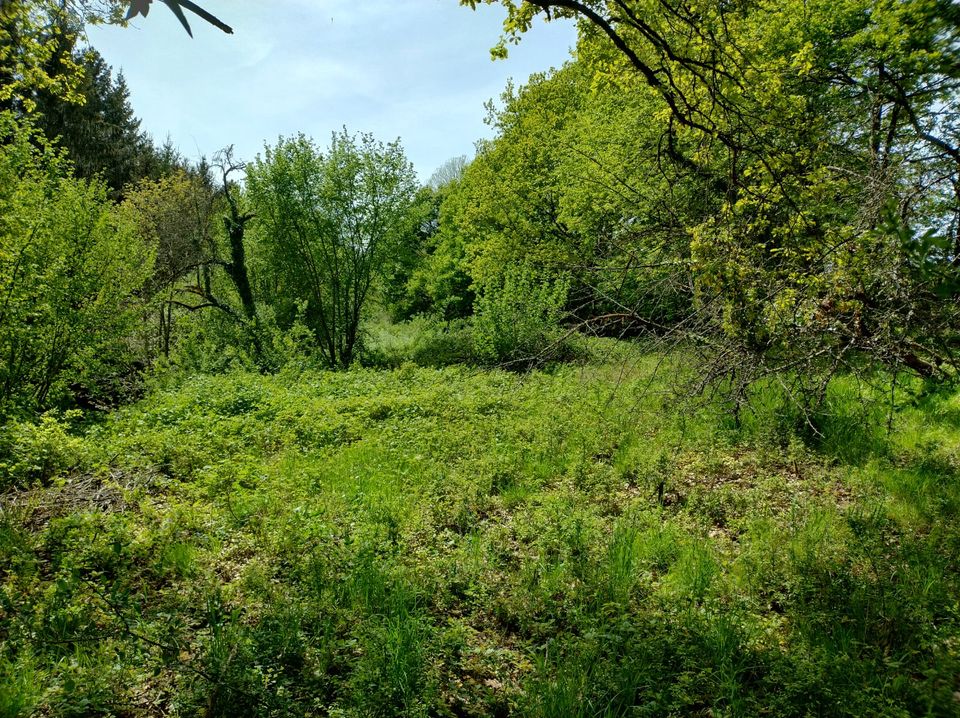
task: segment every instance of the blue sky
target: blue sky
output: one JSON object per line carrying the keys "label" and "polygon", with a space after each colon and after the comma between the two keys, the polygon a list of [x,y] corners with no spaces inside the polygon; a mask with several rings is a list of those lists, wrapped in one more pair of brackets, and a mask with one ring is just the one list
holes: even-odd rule
{"label": "blue sky", "polygon": [[530,74],[559,66],[568,59],[576,37],[572,23],[539,23],[504,61],[490,61],[489,49],[499,38],[504,11],[497,6],[484,6],[475,11],[459,6],[457,0],[207,0],[199,3],[233,27],[235,35],[227,35],[189,14],[194,34],[192,41],[166,6],[155,2],[148,18],[139,18],[128,27],[105,26],[88,28],[89,40],[115,69],[122,69],[131,88],[131,102],[145,129],[159,142],[170,136],[183,154],[193,159],[233,143],[239,158],[251,160],[267,142],[302,131],[326,145],[331,132],[345,126],[352,131],[371,131],[382,141],[399,138],[423,181],[448,158],[463,154],[472,155],[474,141],[492,134],[483,121],[485,100],[498,97],[509,77],[522,84]]}

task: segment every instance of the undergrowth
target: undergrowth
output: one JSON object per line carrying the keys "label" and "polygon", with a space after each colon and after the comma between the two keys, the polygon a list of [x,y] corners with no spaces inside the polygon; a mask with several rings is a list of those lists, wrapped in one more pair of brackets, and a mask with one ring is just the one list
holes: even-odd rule
{"label": "undergrowth", "polygon": [[[738,427],[712,405],[692,413],[672,404],[672,374],[658,358],[620,349],[618,360],[523,374],[452,367],[373,370],[196,376],[162,388],[79,434],[54,427],[55,418],[10,434],[21,458],[9,467],[0,523],[0,716],[300,715],[365,716],[808,716],[951,716],[960,709],[960,565],[960,395],[902,391],[892,419],[838,377],[817,417],[816,435],[773,387],[762,389]],[[45,450],[43,466],[23,458],[30,445]]]}

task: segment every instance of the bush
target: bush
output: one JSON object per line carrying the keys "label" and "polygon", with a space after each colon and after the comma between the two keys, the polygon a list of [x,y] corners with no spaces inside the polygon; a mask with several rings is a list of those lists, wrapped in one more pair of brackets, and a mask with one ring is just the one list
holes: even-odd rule
{"label": "bush", "polygon": [[560,325],[570,283],[562,279],[548,280],[528,266],[510,267],[499,281],[484,288],[477,298],[477,308],[474,325],[474,346],[477,357],[484,362],[494,364],[537,364],[557,357],[563,347],[563,337]]}
{"label": "bush", "polygon": [[0,438],[0,490],[11,486],[22,486],[37,481],[45,482],[81,462],[83,446],[83,440],[70,434],[68,422],[79,416],[79,412],[67,411],[61,419],[53,412],[42,415],[37,423],[11,421],[4,426]]}
{"label": "bush", "polygon": [[153,256],[136,234],[132,221],[108,200],[104,184],[73,179],[71,165],[26,127],[0,114],[0,285],[4,289],[0,322],[0,413],[30,412],[64,403],[79,386],[89,395],[101,394],[118,375],[118,368],[130,363],[132,351],[127,342],[138,319],[138,294],[150,274]]}
{"label": "bush", "polygon": [[154,379],[161,378],[165,381],[187,378],[197,374],[225,374],[236,370],[259,371],[266,373],[328,367],[327,363],[321,353],[312,332],[302,321],[302,307],[288,328],[280,327],[271,308],[265,306],[255,323],[242,323],[221,312],[187,314],[178,319],[178,332],[168,357],[163,358],[155,364]]}
{"label": "bush", "polygon": [[408,362],[419,366],[436,368],[457,364],[473,363],[474,359],[472,329],[468,320],[454,320],[447,322],[425,317],[416,317],[410,321],[392,325],[375,325],[367,329],[368,339],[365,349],[364,364],[386,368],[396,368]]}

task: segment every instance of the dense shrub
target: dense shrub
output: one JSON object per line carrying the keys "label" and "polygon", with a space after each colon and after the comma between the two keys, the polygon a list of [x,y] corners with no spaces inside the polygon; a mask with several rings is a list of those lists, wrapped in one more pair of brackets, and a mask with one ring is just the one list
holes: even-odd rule
{"label": "dense shrub", "polygon": [[137,320],[137,293],[151,272],[152,256],[135,232],[132,222],[108,200],[104,184],[73,179],[69,163],[35,136],[30,128],[0,115],[0,358],[0,413],[35,410],[62,402],[80,384],[86,393],[107,392],[118,373],[129,363],[131,351],[126,341]]}
{"label": "dense shrub", "polygon": [[455,320],[444,322],[437,319],[420,316],[397,325],[375,324],[368,328],[364,360],[367,365],[389,368],[396,368],[408,362],[423,367],[439,367],[457,364],[471,363],[475,362],[472,325],[466,320]]}
{"label": "dense shrub", "polygon": [[478,296],[474,327],[474,340],[477,357],[485,362],[507,364],[536,364],[556,356],[562,344],[562,332],[560,326],[568,291],[568,283],[561,279],[550,280],[540,276],[530,267],[521,266],[508,268],[499,280],[489,283]]}
{"label": "dense shrub", "polygon": [[0,428],[0,489],[13,485],[24,486],[35,481],[46,481],[63,471],[79,463],[83,454],[83,441],[70,433],[70,421],[77,418],[77,412],[69,411],[62,418],[52,413],[43,414],[36,422],[21,422],[9,420]]}

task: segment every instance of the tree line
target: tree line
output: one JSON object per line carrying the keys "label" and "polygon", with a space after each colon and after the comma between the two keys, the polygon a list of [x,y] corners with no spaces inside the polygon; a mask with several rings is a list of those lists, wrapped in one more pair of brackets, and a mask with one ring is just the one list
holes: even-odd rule
{"label": "tree line", "polygon": [[701,387],[723,382],[738,402],[758,377],[783,376],[799,401],[817,401],[832,374],[878,366],[943,382],[957,377],[960,318],[960,61],[960,10],[947,0],[809,2],[648,0],[596,2],[504,2],[508,15],[500,55],[541,17],[578,19],[577,59],[507,90],[487,111],[496,137],[478,144],[475,159],[456,158],[420,187],[400,145],[341,129],[322,147],[306,136],[282,138],[245,165],[226,150],[210,161],[188,164],[168,145],[158,148],[140,132],[122,77],[115,77],[94,50],[78,47],[82,17],[118,18],[125,4],[5,2],[0,19],[3,189],[0,343],[5,407],[40,408],[83,395],[110,395],[135,370],[172,360],[215,369],[230,358],[273,371],[301,351],[332,368],[345,368],[364,356],[364,320],[376,310],[399,320],[430,316],[439,334],[469,333],[470,355],[475,361],[518,366],[563,355],[564,338],[577,331],[679,342],[702,359]]}

